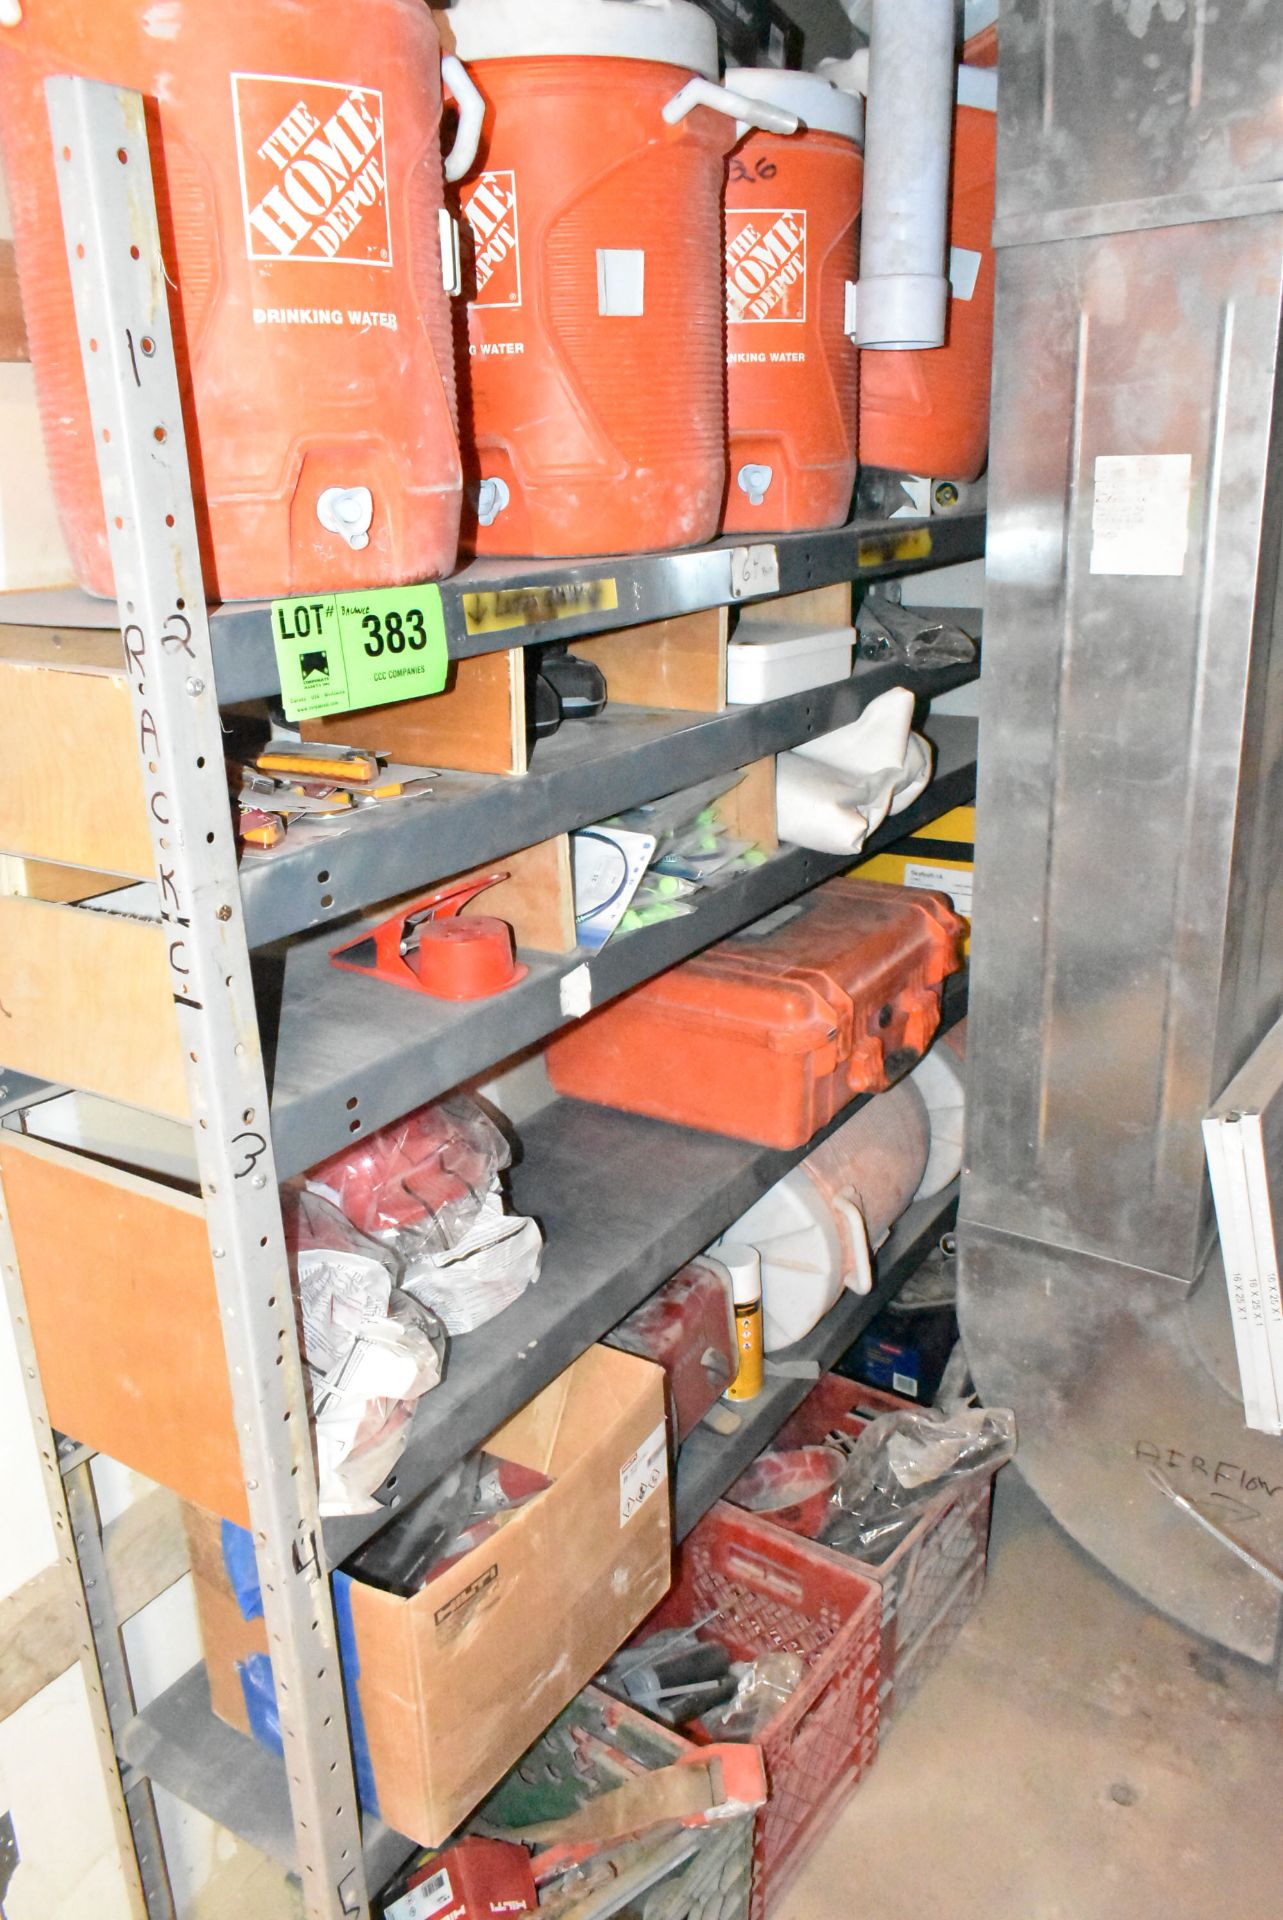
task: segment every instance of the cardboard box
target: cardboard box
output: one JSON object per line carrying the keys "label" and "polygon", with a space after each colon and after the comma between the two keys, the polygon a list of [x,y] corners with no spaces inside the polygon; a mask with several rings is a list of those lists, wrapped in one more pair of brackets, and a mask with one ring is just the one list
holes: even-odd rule
{"label": "cardboard box", "polygon": [[954,809],[928,823],[891,848],[863,860],[850,870],[852,876],[945,893],[968,926],[963,955],[970,955],[970,927],[974,857],[975,807],[965,806]]}
{"label": "cardboard box", "polygon": [[[554,1481],[494,1535],[406,1600],[336,1572],[335,1598],[359,1786],[368,1811],[423,1845],[441,1844],[667,1591],[671,1573],[663,1371],[629,1354],[592,1347],[486,1442],[486,1450],[546,1474]],[[238,1564],[249,1543],[243,1531],[189,1506],[185,1512],[213,1710],[229,1724],[273,1744],[270,1690],[256,1684],[268,1676],[265,1623],[255,1615],[255,1583]]]}

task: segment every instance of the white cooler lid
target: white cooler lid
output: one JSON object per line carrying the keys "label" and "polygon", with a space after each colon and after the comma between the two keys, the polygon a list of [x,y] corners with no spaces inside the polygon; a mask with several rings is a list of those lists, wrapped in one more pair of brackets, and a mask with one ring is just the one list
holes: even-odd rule
{"label": "white cooler lid", "polygon": [[454,0],[444,18],[453,31],[457,56],[466,63],[472,60],[553,56],[622,58],[663,63],[717,79],[717,30],[710,16],[688,0]]}
{"label": "white cooler lid", "polygon": [[859,95],[842,89],[816,74],[772,68],[727,69],[723,82],[730,90],[779,107],[797,116],[804,128],[829,132],[861,144],[864,136],[864,104]]}

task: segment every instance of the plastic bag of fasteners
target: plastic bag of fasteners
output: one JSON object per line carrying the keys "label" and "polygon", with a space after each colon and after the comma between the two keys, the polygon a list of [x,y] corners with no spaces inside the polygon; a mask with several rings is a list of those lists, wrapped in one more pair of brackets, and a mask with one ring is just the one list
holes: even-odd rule
{"label": "plastic bag of fasteners", "polygon": [[876,1565],[886,1558],[918,1521],[926,1507],[942,1493],[954,1493],[992,1474],[1015,1454],[1016,1420],[1010,1409],[962,1408],[949,1412],[925,1408],[884,1414],[870,1422],[853,1445],[830,1499],[830,1515],[820,1535],[825,1544]]}
{"label": "plastic bag of fasteners", "polygon": [[302,1322],[305,1368],[316,1438],[321,1513],[335,1515],[373,1511],[372,1496],[401,1456],[417,1400],[440,1381],[447,1343],[438,1317],[395,1285],[397,1267],[388,1251],[358,1231],[335,1206],[311,1191],[287,1191],[283,1198],[284,1229]]}
{"label": "plastic bag of fasteners", "polygon": [[392,1249],[402,1263],[429,1252],[446,1252],[462,1239],[494,1187],[499,1172],[510,1164],[508,1142],[477,1101],[461,1094],[427,1105],[380,1129],[313,1168],[306,1180],[309,1190],[330,1201],[362,1233]]}

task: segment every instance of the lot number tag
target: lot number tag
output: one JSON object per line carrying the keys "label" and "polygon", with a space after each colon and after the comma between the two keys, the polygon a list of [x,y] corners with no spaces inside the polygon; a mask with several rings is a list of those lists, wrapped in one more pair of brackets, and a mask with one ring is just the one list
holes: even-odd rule
{"label": "lot number tag", "polygon": [[273,601],[271,608],[272,628],[286,718],[298,720],[377,706],[443,691],[449,667],[441,591],[431,584]]}

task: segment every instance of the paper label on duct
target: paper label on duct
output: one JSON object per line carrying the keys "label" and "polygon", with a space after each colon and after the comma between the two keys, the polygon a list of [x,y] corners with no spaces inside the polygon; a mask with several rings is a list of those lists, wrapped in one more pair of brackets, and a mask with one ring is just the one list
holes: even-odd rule
{"label": "paper label on duct", "polygon": [[460,235],[471,252],[470,271],[465,270],[464,281],[469,290],[471,306],[517,308],[522,304],[519,223],[516,174],[511,170],[489,170],[480,175],[474,184],[465,191],[460,203],[467,229]]}
{"label": "paper label on duct", "polygon": [[943,892],[950,898],[955,909],[959,914],[970,917],[972,910],[973,871],[966,869],[907,862],[904,871],[904,885],[908,887]]}
{"label": "paper label on duct", "polygon": [[233,73],[231,79],[247,251],[250,260],[354,263],[381,268],[393,265],[387,190],[382,92],[357,85],[274,75]]}
{"label": "paper label on duct", "polygon": [[727,317],[729,324],[806,321],[807,226],[805,209],[726,209],[726,250]]}
{"label": "paper label on duct", "polygon": [[1184,572],[1188,543],[1192,456],[1184,454],[1099,456],[1095,459],[1090,570],[1094,575],[1179,576]]}
{"label": "paper label on duct", "polygon": [[620,1527],[625,1526],[652,1496],[666,1485],[668,1476],[667,1423],[661,1422],[620,1468]]}

